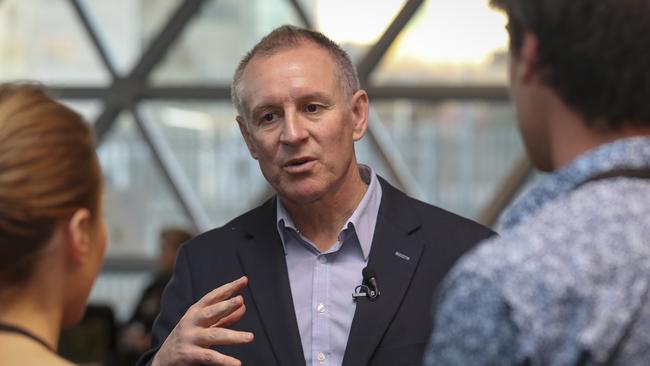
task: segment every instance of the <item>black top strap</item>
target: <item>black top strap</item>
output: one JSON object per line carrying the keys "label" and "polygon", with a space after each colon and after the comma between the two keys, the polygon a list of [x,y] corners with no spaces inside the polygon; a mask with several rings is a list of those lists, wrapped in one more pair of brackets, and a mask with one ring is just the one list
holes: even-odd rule
{"label": "black top strap", "polygon": [[52,352],[56,353],[54,349],[41,338],[35,335],[20,327],[4,323],[0,323],[0,332],[6,332],[13,333],[25,336],[42,345]]}

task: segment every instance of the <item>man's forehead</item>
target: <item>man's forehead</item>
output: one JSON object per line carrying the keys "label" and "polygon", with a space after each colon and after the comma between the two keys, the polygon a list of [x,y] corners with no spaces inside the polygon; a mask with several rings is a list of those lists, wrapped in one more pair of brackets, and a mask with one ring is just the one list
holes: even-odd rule
{"label": "man's forehead", "polygon": [[285,65],[290,62],[294,68],[302,64],[306,64],[310,65],[315,64],[321,66],[318,68],[336,69],[336,63],[334,57],[326,50],[320,46],[310,42],[306,43],[304,42],[299,44],[280,49],[270,54],[260,53],[252,57],[244,69],[242,75],[242,80],[249,76],[255,76],[271,74],[277,72],[272,66]]}
{"label": "man's forehead", "polygon": [[258,104],[276,104],[288,99],[297,99],[311,95],[325,95],[332,94],[333,88],[339,89],[339,80],[336,66],[332,60],[323,60],[322,56],[315,59],[313,51],[327,52],[315,46],[303,46],[298,48],[291,48],[269,56],[255,56],[244,70],[239,87],[239,94],[242,98],[242,102],[245,107],[255,108]]}
{"label": "man's forehead", "polygon": [[331,53],[323,46],[309,40],[301,40],[301,41],[277,47],[271,50],[261,51],[255,54],[250,60],[248,64],[251,64],[275,57],[279,55],[290,53],[302,53],[306,52],[311,53],[322,53],[323,55],[327,55],[333,60]]}

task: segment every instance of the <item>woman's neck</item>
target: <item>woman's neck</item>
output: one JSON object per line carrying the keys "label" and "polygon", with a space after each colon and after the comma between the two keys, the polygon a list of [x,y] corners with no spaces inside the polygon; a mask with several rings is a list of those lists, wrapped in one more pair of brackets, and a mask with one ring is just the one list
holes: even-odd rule
{"label": "woman's neck", "polygon": [[[20,328],[45,342],[51,350],[56,351],[58,345],[62,315],[62,306],[60,293],[56,293],[56,288],[44,282],[33,279],[27,284],[3,291],[1,299],[2,305],[0,309],[0,322]],[[37,346],[44,347],[34,340],[30,340]],[[27,339],[29,337],[21,336]]]}

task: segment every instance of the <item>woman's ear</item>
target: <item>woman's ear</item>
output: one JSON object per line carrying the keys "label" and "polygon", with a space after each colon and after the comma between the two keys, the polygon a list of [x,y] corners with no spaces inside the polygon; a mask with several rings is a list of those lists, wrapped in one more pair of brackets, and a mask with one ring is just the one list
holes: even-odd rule
{"label": "woman's ear", "polygon": [[90,243],[92,222],[90,213],[88,209],[82,208],[76,210],[68,221],[64,226],[65,233],[66,251],[68,258],[74,263],[83,263],[86,259],[90,250]]}

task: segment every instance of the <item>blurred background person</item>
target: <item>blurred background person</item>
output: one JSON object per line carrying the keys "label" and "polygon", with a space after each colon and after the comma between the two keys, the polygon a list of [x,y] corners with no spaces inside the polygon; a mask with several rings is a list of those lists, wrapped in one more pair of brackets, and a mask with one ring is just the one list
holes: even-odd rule
{"label": "blurred background person", "polygon": [[160,241],[160,258],[159,269],[152,280],[145,288],[138,302],[130,319],[122,331],[119,342],[120,364],[134,364],[138,357],[150,347],[151,330],[155,319],[159,312],[162,293],[172,275],[178,250],[182,244],[194,237],[188,230],[181,228],[168,227],[161,230]]}
{"label": "blurred background person", "polygon": [[103,260],[107,241],[106,228],[102,211],[102,180],[91,130],[80,115],[50,98],[39,86],[8,84],[0,86],[0,365],[64,365],[69,363],[56,354],[60,329],[74,324],[82,317],[89,293]]}
{"label": "blurred background person", "polygon": [[505,212],[501,237],[484,243],[462,259],[444,282],[425,365],[647,365],[650,344],[650,166],[650,0],[545,0],[491,0],[509,17],[511,91],[520,131],[529,156],[536,168],[552,173]]}

